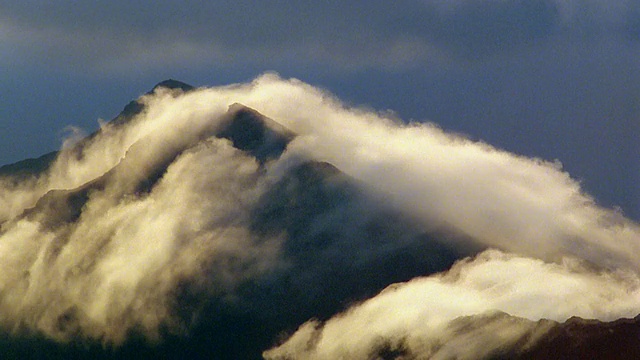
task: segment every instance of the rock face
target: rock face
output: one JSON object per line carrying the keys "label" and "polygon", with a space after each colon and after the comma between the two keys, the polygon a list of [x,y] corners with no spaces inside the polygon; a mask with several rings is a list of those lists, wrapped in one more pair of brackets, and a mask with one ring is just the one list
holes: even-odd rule
{"label": "rock face", "polygon": [[587,320],[574,317],[555,327],[529,350],[521,354],[518,358],[525,359],[640,359],[640,316],[633,319],[621,319],[608,323],[595,320]]}
{"label": "rock face", "polygon": [[263,116],[256,111],[237,103],[230,106],[229,110],[230,118],[218,135],[219,137],[231,140],[235,148],[248,152],[262,163],[265,163],[267,160],[279,157],[284,151],[287,145],[295,136],[292,132],[280,125],[274,121]]}

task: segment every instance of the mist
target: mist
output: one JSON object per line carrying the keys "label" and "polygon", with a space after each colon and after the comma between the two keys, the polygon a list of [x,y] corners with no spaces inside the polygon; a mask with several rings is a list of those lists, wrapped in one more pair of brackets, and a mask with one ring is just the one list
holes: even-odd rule
{"label": "mist", "polygon": [[580,185],[561,169],[561,163],[528,158],[509,153],[480,142],[473,142],[455,134],[449,134],[431,123],[416,123],[405,125],[392,117],[362,109],[348,108],[327,93],[295,80],[284,82],[267,75],[254,81],[254,95],[242,102],[277,120],[299,135],[290,146],[285,156],[296,157],[299,153],[333,164],[345,173],[358,179],[385,195],[398,207],[412,216],[419,217],[426,226],[452,225],[481,243],[549,260],[559,260],[564,254],[572,254],[603,266],[628,266],[638,269],[638,264],[633,255],[638,248],[639,226],[615,211],[599,207],[589,195],[582,192]]}
{"label": "mist", "polygon": [[[62,343],[80,337],[118,346],[135,330],[152,342],[161,342],[165,330],[177,335],[190,331],[190,317],[177,314],[178,294],[187,282],[197,297],[223,299],[224,303],[242,304],[256,299],[243,297],[242,287],[250,282],[265,284],[285,277],[313,279],[337,263],[329,261],[346,248],[351,258],[340,259],[337,264],[366,263],[367,270],[375,272],[375,263],[384,256],[391,257],[423,240],[415,234],[441,232],[452,234],[444,244],[460,254],[481,254],[458,261],[450,270],[436,275],[425,264],[432,260],[424,253],[424,271],[414,273],[415,280],[395,285],[325,322],[310,321],[281,346],[265,353],[267,357],[332,358],[342,356],[365,359],[383,338],[416,354],[436,354],[434,344],[446,342],[460,317],[476,315],[492,324],[512,323],[508,337],[487,339],[498,345],[517,341],[522,334],[546,330],[535,322],[543,318],[561,322],[572,316],[609,320],[638,314],[640,226],[614,210],[600,207],[562,167],[561,163],[523,157],[447,132],[431,122],[405,123],[390,113],[346,105],[328,92],[294,79],[285,80],[270,72],[249,83],[184,91],[160,88],[140,98],[143,110],[125,123],[103,123],[99,132],[63,149],[46,173],[22,179],[7,177],[0,180],[0,327],[14,333],[38,333]],[[360,186],[358,202],[336,208],[333,214],[351,213],[350,222],[338,227],[358,226],[389,210],[402,216],[412,225],[409,235],[377,244],[358,230],[319,255],[302,247],[309,269],[293,264],[288,252],[293,235],[284,232],[257,232],[254,212],[274,185],[286,180],[293,168],[309,162],[327,163]],[[295,134],[281,155],[263,160],[218,135],[233,116],[234,103],[247,105]],[[336,226],[328,214],[319,227]],[[465,356],[479,355],[479,346],[471,346]],[[506,313],[522,320],[504,320],[498,312]],[[345,329],[356,336],[340,338]],[[276,314],[287,313],[285,308],[272,310]],[[266,312],[266,303],[254,307]],[[307,286],[323,286],[314,280]]]}

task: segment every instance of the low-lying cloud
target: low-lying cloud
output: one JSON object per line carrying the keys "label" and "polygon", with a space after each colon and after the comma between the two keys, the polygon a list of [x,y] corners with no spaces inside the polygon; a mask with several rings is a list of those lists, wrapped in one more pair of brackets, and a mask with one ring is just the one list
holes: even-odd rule
{"label": "low-lying cloud", "polygon": [[[490,249],[473,259],[462,260],[445,273],[390,286],[378,295],[325,322],[311,321],[305,324],[283,345],[264,354],[267,359],[327,359],[331,358],[368,359],[381,345],[421,358],[439,359],[452,358],[466,359],[483,358],[524,340],[532,342],[551,328],[552,322],[535,323],[540,319],[563,321],[572,316],[609,320],[636,316],[640,303],[640,277],[635,273],[596,273],[575,259],[567,259],[561,264],[551,264]],[[509,314],[517,318],[507,317],[497,311]]]}
{"label": "low-lying cloud", "polygon": [[[328,93],[301,82],[266,74],[249,83],[185,92],[161,88],[141,98],[145,110],[124,124],[104,124],[99,132],[80,145],[63,149],[47,173],[27,180],[3,179],[0,191],[2,229],[0,243],[0,327],[17,332],[36,332],[64,342],[79,337],[120,345],[134,329],[157,341],[167,327],[174,332],[187,331],[191,323],[175,313],[177,294],[189,283],[196,297],[212,297],[243,305],[241,286],[250,283],[267,288],[270,280],[288,278],[283,283],[295,283],[297,275],[318,276],[286,255],[293,234],[257,232],[253,212],[268,191],[288,175],[287,171],[306,161],[328,162],[362,187],[362,194],[376,194],[374,199],[335,211],[351,211],[364,218],[375,208],[392,209],[416,226],[416,233],[452,233],[446,245],[463,253],[494,247],[472,259],[463,260],[445,273],[396,285],[324,323],[310,321],[283,345],[266,354],[275,358],[284,354],[311,358],[364,357],[384,340],[414,353],[436,354],[459,322],[461,317],[478,315],[489,324],[510,324],[514,330],[505,338],[498,336],[485,341],[515,343],[520,335],[547,328],[533,322],[544,318],[561,321],[573,315],[609,320],[638,313],[640,263],[634,255],[640,251],[640,227],[613,210],[602,208],[556,163],[522,157],[444,131],[433,124],[406,124],[385,114],[347,106]],[[215,137],[231,115],[226,109],[239,102],[264,114],[296,134],[281,157],[262,163],[248,153],[235,148],[230,140]],[[320,273],[347,262],[331,261],[329,254],[352,253],[351,263],[371,263],[367,270],[374,271],[373,260],[406,250],[406,242],[420,242],[420,237],[389,239],[379,243],[367,241],[359,231],[351,233],[325,252],[295,246],[307,255],[297,257]],[[506,321],[496,310],[524,319]],[[344,234],[359,221],[339,225]],[[430,275],[426,270],[412,273],[412,277]],[[332,216],[324,214],[323,224],[331,223]],[[269,310],[276,314],[286,314],[286,309]],[[347,328],[353,336],[341,336]]]}

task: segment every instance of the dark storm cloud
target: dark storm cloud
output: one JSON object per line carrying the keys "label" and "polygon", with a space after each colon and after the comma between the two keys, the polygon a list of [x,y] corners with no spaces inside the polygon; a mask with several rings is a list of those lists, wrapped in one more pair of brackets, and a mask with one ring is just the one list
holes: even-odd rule
{"label": "dark storm cloud", "polygon": [[93,3],[67,1],[50,4],[23,2],[0,5],[1,46],[7,49],[8,58],[22,59],[28,54],[37,62],[43,60],[61,66],[71,63],[88,65],[92,69],[124,71],[136,66],[155,67],[171,64],[200,65],[212,62],[222,65],[257,62],[273,66],[285,64],[330,64],[336,68],[357,69],[374,67],[394,69],[478,56],[506,50],[555,35],[580,34],[622,33],[627,39],[637,34],[640,15],[639,5],[626,0],[588,2],[463,0],[451,1],[404,1],[396,2],[373,1],[363,2],[301,2],[275,1],[258,3],[246,1],[123,2]]}

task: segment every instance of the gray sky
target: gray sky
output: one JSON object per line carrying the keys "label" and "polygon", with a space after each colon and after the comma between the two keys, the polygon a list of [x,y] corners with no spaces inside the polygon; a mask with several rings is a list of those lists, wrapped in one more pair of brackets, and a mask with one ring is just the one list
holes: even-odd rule
{"label": "gray sky", "polygon": [[8,163],[58,149],[69,124],[91,131],[98,127],[97,118],[111,119],[131,100],[166,78],[175,78],[198,86],[247,81],[267,70],[326,88],[348,103],[395,111],[405,120],[431,120],[449,131],[458,132],[523,155],[558,161],[603,205],[619,205],[631,218],[640,219],[640,26],[640,0],[538,0],[268,1],[59,1],[53,2],[0,0],[0,163]]}

